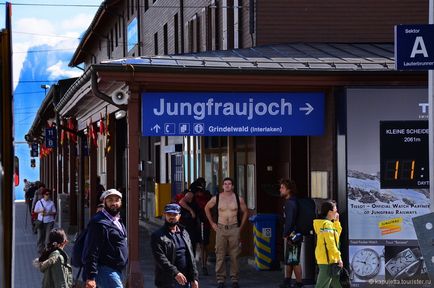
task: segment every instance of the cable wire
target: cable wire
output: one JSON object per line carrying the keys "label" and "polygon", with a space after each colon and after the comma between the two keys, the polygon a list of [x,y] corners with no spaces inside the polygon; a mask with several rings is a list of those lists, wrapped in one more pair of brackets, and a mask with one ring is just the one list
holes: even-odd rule
{"label": "cable wire", "polygon": [[[34,6],[39,7],[37,6],[44,7],[74,7],[93,8],[97,8],[101,5],[89,4],[59,4],[37,3],[13,3],[12,6]],[[249,7],[240,5],[236,6],[232,5],[221,6],[209,5],[186,5],[181,8],[188,9],[197,9],[209,7],[212,8],[235,9],[236,8],[241,9],[245,9]],[[182,7],[178,5],[158,5],[146,6],[141,4],[139,5],[134,5],[133,9],[138,7],[142,8],[151,9],[165,9],[170,8],[179,9]],[[131,5],[127,5],[126,8],[130,10]],[[5,5],[5,3],[0,3],[0,5]]]}

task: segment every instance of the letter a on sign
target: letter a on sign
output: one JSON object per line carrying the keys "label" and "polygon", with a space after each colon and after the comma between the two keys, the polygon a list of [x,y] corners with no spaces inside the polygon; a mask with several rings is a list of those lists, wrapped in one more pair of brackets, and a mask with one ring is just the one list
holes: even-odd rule
{"label": "letter a on sign", "polygon": [[417,36],[414,43],[411,55],[410,57],[413,58],[417,55],[415,54],[423,54],[424,57],[428,57],[428,54],[425,46],[424,41],[422,36]]}

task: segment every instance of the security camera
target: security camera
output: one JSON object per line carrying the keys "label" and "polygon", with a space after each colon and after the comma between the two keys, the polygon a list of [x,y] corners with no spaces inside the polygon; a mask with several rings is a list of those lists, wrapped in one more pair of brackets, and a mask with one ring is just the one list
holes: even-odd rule
{"label": "security camera", "polygon": [[117,105],[124,105],[128,104],[128,100],[129,96],[128,93],[120,89],[118,89],[113,92],[111,96],[113,103],[115,103]]}

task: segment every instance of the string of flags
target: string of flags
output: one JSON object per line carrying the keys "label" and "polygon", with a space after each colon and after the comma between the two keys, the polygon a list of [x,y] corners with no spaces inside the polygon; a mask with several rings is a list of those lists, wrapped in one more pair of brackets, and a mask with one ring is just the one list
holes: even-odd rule
{"label": "string of flags", "polygon": [[[91,117],[88,121],[87,128],[88,134],[87,132],[88,143],[89,143],[95,147],[98,148],[98,138],[97,134],[98,132],[101,136],[105,136],[105,138],[104,153],[106,157],[110,152],[111,150],[111,137],[109,129],[110,122],[109,121],[110,116],[107,112],[107,107],[106,110],[105,116],[104,118],[102,112],[100,112],[100,118],[98,122],[98,124],[99,128],[95,127],[96,123],[93,123]],[[105,117],[105,122],[104,120]]]}
{"label": "string of flags", "polygon": [[[112,151],[111,144],[111,137],[109,129],[110,122],[109,120],[110,116],[107,112],[107,108],[106,106],[105,117],[101,111],[100,114],[100,118],[98,122],[99,127],[95,127],[97,123],[92,122],[92,118],[89,118],[87,124],[87,141],[88,145],[92,145],[98,149],[98,132],[101,136],[105,136],[104,155],[106,156]],[[70,143],[77,144],[77,134],[69,131],[76,131],[77,127],[77,122],[75,118],[71,117],[67,119],[60,119],[60,127],[67,127],[68,130],[63,129],[59,129],[60,133],[59,141],[60,145],[64,145],[66,140]],[[53,150],[52,148],[47,148],[45,144],[41,142],[40,146],[39,157],[41,158],[49,155]],[[51,126],[47,122],[47,127]]]}

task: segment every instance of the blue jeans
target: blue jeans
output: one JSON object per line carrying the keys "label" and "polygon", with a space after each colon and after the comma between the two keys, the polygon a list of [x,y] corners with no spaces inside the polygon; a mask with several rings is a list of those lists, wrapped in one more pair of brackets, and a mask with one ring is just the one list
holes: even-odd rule
{"label": "blue jeans", "polygon": [[122,276],[121,272],[118,271],[107,266],[98,266],[98,273],[96,279],[96,281],[98,288],[123,288],[122,280]]}

